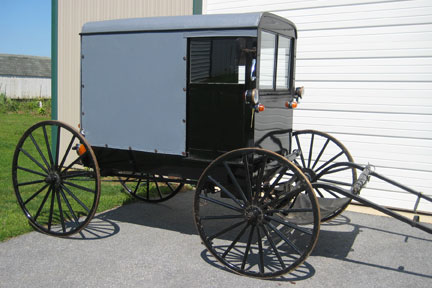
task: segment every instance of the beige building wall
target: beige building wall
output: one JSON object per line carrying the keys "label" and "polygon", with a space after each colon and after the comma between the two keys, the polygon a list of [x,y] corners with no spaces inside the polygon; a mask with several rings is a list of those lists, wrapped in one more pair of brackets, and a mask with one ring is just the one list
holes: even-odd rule
{"label": "beige building wall", "polygon": [[58,0],[58,120],[63,121],[77,128],[80,120],[80,38],[79,34],[84,23],[92,21],[127,18],[161,16],[188,15],[193,15],[193,0]]}

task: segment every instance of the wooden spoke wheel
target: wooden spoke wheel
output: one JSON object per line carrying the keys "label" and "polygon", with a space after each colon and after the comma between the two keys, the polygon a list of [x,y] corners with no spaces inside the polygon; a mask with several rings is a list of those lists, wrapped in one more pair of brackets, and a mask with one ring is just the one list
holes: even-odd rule
{"label": "wooden spoke wheel", "polygon": [[[32,226],[41,232],[56,236],[67,236],[81,231],[92,219],[96,211],[100,195],[100,176],[97,161],[90,146],[81,134],[68,125],[57,121],[43,121],[29,128],[20,139],[13,156],[12,173],[13,185],[18,202]],[[82,155],[77,154],[78,148]]]}
{"label": "wooden spoke wheel", "polygon": [[[299,157],[294,161],[302,171],[309,179],[312,184],[319,181],[338,186],[342,188],[350,190],[351,186],[357,179],[357,173],[355,168],[351,168],[347,166],[343,167],[339,166],[332,169],[327,169],[332,165],[339,162],[354,162],[352,157],[346,147],[335,138],[326,133],[313,130],[304,130],[293,132],[292,151],[297,150],[301,152]],[[328,189],[316,188],[315,190],[321,209],[322,222],[327,221],[342,213],[351,202],[351,198],[344,197]]]}
{"label": "wooden spoke wheel", "polygon": [[263,278],[275,277],[288,272],[300,265],[312,251],[318,238],[320,223],[319,207],[312,187],[305,175],[294,164],[283,157],[270,151],[256,148],[245,148],[226,153],[213,161],[205,170],[199,179],[194,200],[194,214],[196,226],[204,244],[212,255],[219,261],[234,272],[252,277]]}
{"label": "wooden spoke wheel", "polygon": [[152,174],[141,173],[141,174],[128,177],[119,177],[120,182],[125,190],[132,196],[140,200],[147,202],[162,202],[168,200],[174,196],[182,189],[184,185],[180,178],[170,177],[161,176]]}

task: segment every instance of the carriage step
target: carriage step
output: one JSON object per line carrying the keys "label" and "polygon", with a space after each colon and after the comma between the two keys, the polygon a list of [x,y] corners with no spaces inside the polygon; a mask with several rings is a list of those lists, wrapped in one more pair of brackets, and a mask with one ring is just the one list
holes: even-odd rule
{"label": "carriage step", "polygon": [[[324,198],[318,197],[317,199],[319,206],[321,219],[324,219],[334,214],[338,210],[345,206],[349,203],[351,199],[346,197],[338,198]],[[313,217],[312,213],[297,212],[299,213],[291,213],[286,216],[290,221],[295,224],[302,225],[313,223]],[[305,195],[299,194],[292,208],[299,208],[303,209],[307,208],[311,208],[310,202],[309,198]]]}

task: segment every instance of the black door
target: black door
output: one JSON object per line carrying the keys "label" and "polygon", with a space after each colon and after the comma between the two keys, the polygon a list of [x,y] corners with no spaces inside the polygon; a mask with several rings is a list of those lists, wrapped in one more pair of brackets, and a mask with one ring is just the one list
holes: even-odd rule
{"label": "black door", "polygon": [[253,145],[253,138],[252,115],[250,106],[245,104],[244,93],[246,89],[250,89],[253,84],[250,75],[252,60],[256,58],[256,38],[213,37],[215,38],[193,38],[189,40],[189,60],[187,112],[187,144],[189,156],[203,158],[213,158],[224,152],[239,148]]}

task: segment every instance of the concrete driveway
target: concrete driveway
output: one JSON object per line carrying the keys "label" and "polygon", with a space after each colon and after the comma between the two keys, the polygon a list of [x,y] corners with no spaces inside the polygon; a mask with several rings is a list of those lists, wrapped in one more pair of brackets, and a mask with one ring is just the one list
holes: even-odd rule
{"label": "concrete driveway", "polygon": [[282,278],[271,280],[260,280],[237,275],[226,270],[205,250],[194,227],[192,207],[193,192],[185,192],[164,203],[154,205],[143,203],[130,204],[98,215],[83,233],[67,239],[50,237],[35,231],[0,244],[0,287],[237,287],[368,287],[432,287],[432,236],[391,218],[354,212],[347,212],[327,224],[322,225],[318,243],[312,254],[300,268]]}

